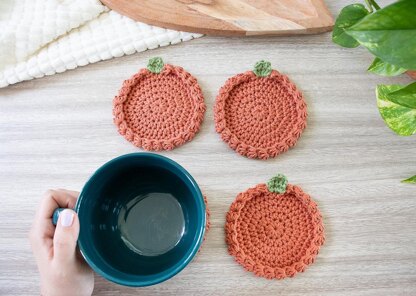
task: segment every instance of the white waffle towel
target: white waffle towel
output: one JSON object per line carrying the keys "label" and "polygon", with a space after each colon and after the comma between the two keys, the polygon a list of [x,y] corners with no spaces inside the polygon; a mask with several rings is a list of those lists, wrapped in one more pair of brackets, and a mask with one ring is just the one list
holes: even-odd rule
{"label": "white waffle towel", "polygon": [[107,8],[97,0],[0,0],[0,87],[53,74],[100,61],[131,54],[196,38],[202,35],[175,31],[161,28],[134,21]]}

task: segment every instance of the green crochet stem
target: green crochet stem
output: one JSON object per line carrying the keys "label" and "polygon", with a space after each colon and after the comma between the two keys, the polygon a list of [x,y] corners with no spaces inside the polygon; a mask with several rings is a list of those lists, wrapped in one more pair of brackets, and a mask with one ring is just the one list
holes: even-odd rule
{"label": "green crochet stem", "polygon": [[147,68],[150,72],[158,74],[163,70],[164,64],[162,58],[158,57],[153,57],[155,58],[151,58],[148,63]]}
{"label": "green crochet stem", "polygon": [[288,183],[288,181],[285,175],[281,174],[277,174],[277,175],[271,178],[267,183],[268,191],[276,193],[281,194],[286,192],[286,188]]}
{"label": "green crochet stem", "polygon": [[261,77],[265,77],[269,76],[272,71],[271,63],[267,61],[261,60],[255,64],[254,69],[253,71],[256,76]]}

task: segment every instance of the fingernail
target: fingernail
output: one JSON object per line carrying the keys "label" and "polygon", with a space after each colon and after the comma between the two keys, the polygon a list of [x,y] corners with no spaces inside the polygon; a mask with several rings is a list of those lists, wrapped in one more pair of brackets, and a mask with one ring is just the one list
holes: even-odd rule
{"label": "fingernail", "polygon": [[69,210],[65,210],[61,212],[60,217],[60,222],[63,227],[68,227],[72,225],[74,216],[73,212]]}

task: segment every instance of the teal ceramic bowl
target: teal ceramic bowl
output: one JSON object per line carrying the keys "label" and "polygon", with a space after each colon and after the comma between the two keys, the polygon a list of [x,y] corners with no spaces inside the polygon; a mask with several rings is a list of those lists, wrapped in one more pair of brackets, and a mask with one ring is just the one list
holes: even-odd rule
{"label": "teal ceramic bowl", "polygon": [[190,174],[176,162],[160,155],[149,153],[134,153],[121,156],[106,163],[95,172],[83,188],[74,210],[78,213],[81,228],[78,243],[82,255],[93,270],[105,278],[118,284],[137,287],[153,285],[169,279],[181,271],[194,257],[201,245],[204,236],[206,221],[205,203],[201,192],[197,184]]}

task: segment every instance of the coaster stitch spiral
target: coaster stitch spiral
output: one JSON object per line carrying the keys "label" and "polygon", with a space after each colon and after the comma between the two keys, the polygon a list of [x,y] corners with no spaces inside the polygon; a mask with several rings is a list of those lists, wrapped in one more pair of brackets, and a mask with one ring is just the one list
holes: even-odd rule
{"label": "coaster stitch spiral", "polygon": [[114,121],[119,133],[136,146],[151,151],[170,150],[191,140],[199,130],[206,109],[202,92],[195,78],[181,67],[166,64],[159,58],[154,58],[149,61],[148,69],[142,69],[130,78],[124,81],[119,93],[113,100],[113,109]]}
{"label": "coaster stitch spiral", "polygon": [[306,126],[307,108],[302,94],[291,81],[288,77],[271,68],[270,62],[260,61],[255,65],[255,69],[229,78],[221,88],[217,97],[215,107],[215,124],[216,130],[221,136],[222,140],[238,153],[249,158],[268,159],[286,151],[295,144]]}
{"label": "coaster stitch spiral", "polygon": [[319,251],[320,246],[324,244],[324,229],[321,215],[315,202],[297,186],[288,184],[285,193],[281,194],[269,191],[267,184],[260,184],[239,194],[231,205],[226,217],[225,231],[229,254],[233,256],[237,262],[247,270],[258,276],[270,279],[282,279],[286,277],[292,277],[298,272],[303,272],[309,264],[313,263]]}

